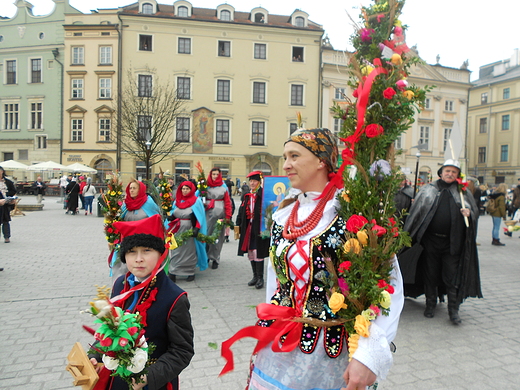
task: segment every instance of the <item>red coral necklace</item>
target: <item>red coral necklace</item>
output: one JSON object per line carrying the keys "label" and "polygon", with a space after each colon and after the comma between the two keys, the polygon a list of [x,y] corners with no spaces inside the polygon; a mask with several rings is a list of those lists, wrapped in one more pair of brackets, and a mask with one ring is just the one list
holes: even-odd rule
{"label": "red coral necklace", "polygon": [[292,240],[296,239],[296,238],[307,234],[315,228],[323,215],[323,211],[327,202],[334,196],[335,191],[335,187],[331,186],[328,192],[323,196],[314,209],[307,218],[300,222],[297,221],[297,214],[300,204],[299,200],[296,201],[287,222],[284,227],[283,233],[282,234],[285,239]]}

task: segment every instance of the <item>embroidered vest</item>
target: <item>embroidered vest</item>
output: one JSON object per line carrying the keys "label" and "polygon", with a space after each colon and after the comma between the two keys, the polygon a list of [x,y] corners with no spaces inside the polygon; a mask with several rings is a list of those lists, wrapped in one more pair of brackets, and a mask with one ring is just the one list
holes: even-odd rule
{"label": "embroidered vest", "polygon": [[[311,258],[307,260],[309,271],[309,281],[304,291],[299,291],[295,281],[291,279],[288,254],[289,250],[298,241],[289,241],[282,237],[283,226],[274,222],[272,229],[272,245],[270,251],[271,260],[279,281],[278,288],[271,300],[271,304],[292,307],[298,310],[304,318],[311,318],[325,321],[329,321],[337,318],[329,309],[325,286],[320,282],[326,274],[326,259],[330,258],[336,268],[340,265],[336,253],[344,240],[346,230],[344,221],[341,217],[337,216],[324,231],[309,240],[309,252]],[[343,326],[322,327],[304,324],[299,346],[302,353],[312,353],[316,347],[320,333],[323,328],[325,341],[324,346],[328,356],[334,358],[340,355],[348,336]],[[260,320],[256,325],[263,326],[269,326],[273,322]]]}

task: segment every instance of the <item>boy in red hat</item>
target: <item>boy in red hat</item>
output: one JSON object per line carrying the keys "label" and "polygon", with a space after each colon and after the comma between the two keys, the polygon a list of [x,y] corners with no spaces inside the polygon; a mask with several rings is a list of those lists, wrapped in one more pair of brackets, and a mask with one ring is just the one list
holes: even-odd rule
{"label": "boy in red hat", "polygon": [[[186,293],[170,280],[163,270],[164,262],[168,252],[165,247],[163,222],[158,214],[142,220],[129,222],[118,221],[113,225],[120,232],[122,241],[120,249],[121,261],[127,264],[129,272],[116,280],[113,288],[111,303],[127,311],[141,315],[148,343],[152,343],[157,347],[149,358],[153,363],[149,366],[147,375],[143,376],[144,383],[135,384],[132,389],[137,390],[147,385],[149,389],[179,389],[179,375],[189,364],[194,353],[193,342],[193,331],[189,309],[190,305]],[[105,368],[100,369],[100,380],[94,390],[128,390],[128,384],[120,378],[109,376],[111,372]],[[92,363],[96,365],[101,360],[99,355],[91,358]]]}

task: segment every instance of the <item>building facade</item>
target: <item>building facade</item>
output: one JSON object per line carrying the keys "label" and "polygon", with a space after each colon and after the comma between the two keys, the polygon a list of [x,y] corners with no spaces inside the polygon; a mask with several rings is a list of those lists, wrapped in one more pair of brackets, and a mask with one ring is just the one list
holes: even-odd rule
{"label": "building facade", "polygon": [[474,82],[474,86],[470,91],[468,120],[469,132],[468,147],[469,169],[473,176],[478,177],[480,182],[493,186],[500,183],[505,183],[509,185],[517,184],[517,180],[520,176],[520,55],[517,48],[511,58],[486,65],[479,69],[479,79]]}
{"label": "building facade", "polygon": [[[13,17],[0,19],[0,76],[1,80],[0,97],[1,110],[0,127],[0,159],[5,160],[13,159],[28,165],[49,160],[60,162],[61,151],[62,125],[61,109],[63,92],[63,66],[64,32],[62,28],[66,13],[75,14],[80,12],[68,4],[68,0],[54,0],[55,8],[51,14],[42,16],[33,15],[31,3],[21,0],[16,0],[17,12]],[[33,174],[24,173],[16,176],[21,180],[28,175],[31,180]]]}

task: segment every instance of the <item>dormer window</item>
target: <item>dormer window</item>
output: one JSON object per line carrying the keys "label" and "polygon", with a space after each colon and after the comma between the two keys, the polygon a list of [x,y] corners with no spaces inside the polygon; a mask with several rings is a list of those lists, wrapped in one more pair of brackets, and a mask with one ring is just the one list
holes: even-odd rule
{"label": "dormer window", "polygon": [[254,19],[255,22],[258,23],[265,23],[265,15],[262,13],[256,13]]}
{"label": "dormer window", "polygon": [[189,16],[188,7],[184,6],[180,6],[179,8],[178,6],[178,15],[176,16],[183,17],[187,17]]}
{"label": "dormer window", "polygon": [[299,16],[295,18],[295,26],[298,27],[305,27],[305,19],[303,17]]}
{"label": "dormer window", "polygon": [[220,14],[220,20],[227,21],[231,21],[231,12],[228,10],[222,10]]}
{"label": "dormer window", "polygon": [[142,13],[145,14],[153,14],[153,5],[149,3],[144,3],[142,6]]}

